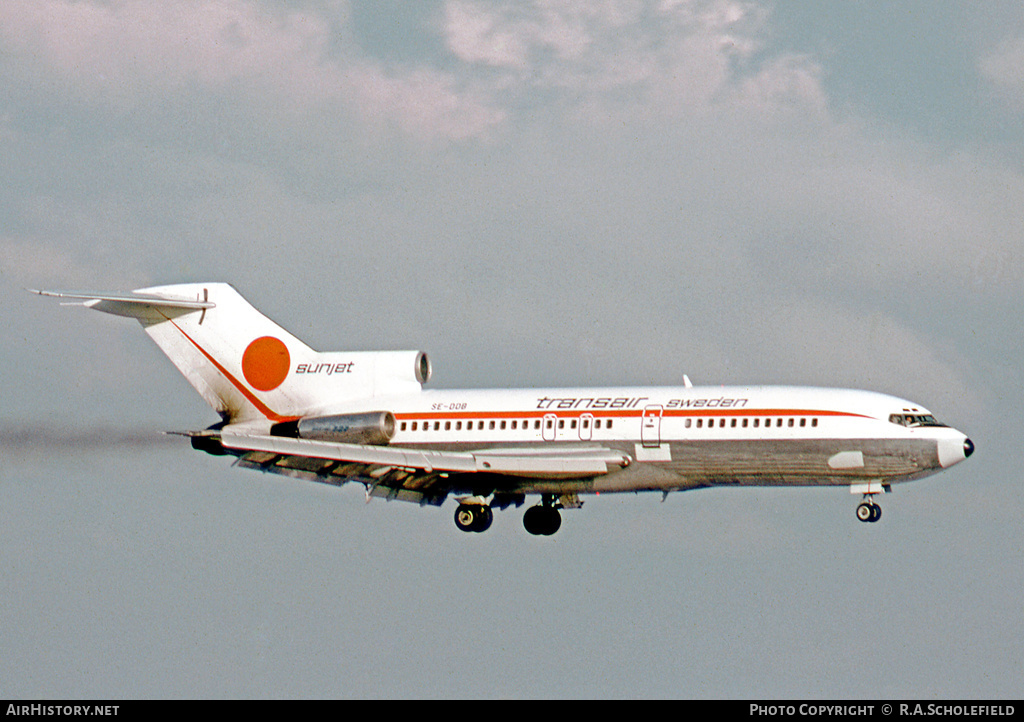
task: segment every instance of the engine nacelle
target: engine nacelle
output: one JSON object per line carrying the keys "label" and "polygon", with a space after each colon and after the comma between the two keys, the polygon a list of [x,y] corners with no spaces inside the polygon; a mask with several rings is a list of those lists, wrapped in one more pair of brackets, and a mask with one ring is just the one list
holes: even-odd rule
{"label": "engine nacelle", "polygon": [[331,408],[355,399],[363,399],[375,396],[398,396],[418,393],[431,376],[431,363],[426,353],[419,351],[365,351],[316,353],[292,359],[293,366],[287,380],[290,385],[287,390],[290,395],[288,402],[300,408]]}
{"label": "engine nacelle", "polygon": [[426,383],[430,378],[432,371],[431,363],[427,353],[420,351],[378,351],[374,352],[364,352],[360,354],[350,353],[350,357],[364,356],[373,370],[373,375],[377,386],[381,387],[389,383],[404,382],[414,382],[421,385]]}
{"label": "engine nacelle", "polygon": [[276,424],[271,431],[273,435],[320,441],[357,444],[387,445],[394,436],[396,425],[395,416],[389,410],[355,414],[344,414],[305,418],[295,421]]}
{"label": "engine nacelle", "polygon": [[426,353],[421,351],[417,353],[415,364],[415,375],[417,379],[421,384],[425,384],[430,378],[432,374],[432,368],[429,357]]}

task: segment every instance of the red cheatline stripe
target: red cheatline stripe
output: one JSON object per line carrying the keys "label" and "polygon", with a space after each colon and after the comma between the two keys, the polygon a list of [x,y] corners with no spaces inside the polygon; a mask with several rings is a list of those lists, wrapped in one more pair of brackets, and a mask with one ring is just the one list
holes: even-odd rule
{"label": "red cheatline stripe", "polygon": [[[476,411],[401,413],[394,413],[397,420],[449,420],[492,418],[500,419],[523,418],[542,418],[548,415],[553,415],[560,418],[579,418],[586,414],[599,418],[643,417],[644,409],[618,409],[560,410],[550,409],[548,410],[514,411]],[[675,416],[682,417],[737,416],[741,417],[780,416],[794,417],[825,416],[842,416],[864,418],[871,418],[864,415],[841,411],[794,409],[754,409],[726,410],[713,408],[694,410],[663,409],[662,417]]]}
{"label": "red cheatline stripe", "polygon": [[273,411],[261,401],[210,354],[204,349],[170,318],[161,313],[196,349],[206,357],[228,381],[237,388],[239,392],[269,420],[274,421],[290,421],[300,418],[295,416],[283,416]]}

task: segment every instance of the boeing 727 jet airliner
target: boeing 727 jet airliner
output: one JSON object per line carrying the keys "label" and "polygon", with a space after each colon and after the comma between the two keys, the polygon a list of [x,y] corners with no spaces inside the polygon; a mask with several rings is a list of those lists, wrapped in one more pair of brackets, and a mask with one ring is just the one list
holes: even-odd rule
{"label": "boeing 727 jet airliner", "polygon": [[440,506],[450,494],[456,497],[455,525],[465,532],[482,532],[492,524],[492,510],[522,505],[528,495],[539,495],[540,502],[526,510],[522,522],[531,535],[553,535],[561,525],[560,509],[578,508],[581,494],[650,491],[668,492],[719,486],[842,486],[864,497],[855,512],[862,522],[877,522],[882,513],[874,498],[893,484],[929,476],[968,458],[975,446],[964,434],[937,421],[930,411],[908,400],[866,391],[774,386],[674,387],[477,390],[422,390],[432,371],[427,355],[418,351],[316,352],[254,309],[227,283],[200,283],[153,287],[126,294],[75,294],[35,291],[103,312],[135,318],[222,419],[203,431],[186,432],[196,450],[235,457],[237,466],[335,485],[356,481],[372,496]]}

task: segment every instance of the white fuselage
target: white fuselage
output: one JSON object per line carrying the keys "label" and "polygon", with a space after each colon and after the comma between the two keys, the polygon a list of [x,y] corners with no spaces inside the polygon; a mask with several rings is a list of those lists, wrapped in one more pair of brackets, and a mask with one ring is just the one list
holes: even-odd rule
{"label": "white fuselage", "polygon": [[[962,460],[971,452],[967,436],[947,426],[894,423],[889,417],[927,417],[931,413],[910,401],[878,393],[853,390],[799,387],[740,386],[732,387],[695,387],[581,388],[503,390],[430,390],[407,396],[373,399],[373,406],[394,412],[397,424],[392,446],[452,450],[549,446],[600,446],[622,450],[636,462],[620,470],[592,480],[570,484],[572,491],[597,492],[682,489],[725,484],[770,485],[848,485],[869,482],[884,485],[927,476]],[[567,482],[528,481],[516,488],[529,492],[567,492]]]}

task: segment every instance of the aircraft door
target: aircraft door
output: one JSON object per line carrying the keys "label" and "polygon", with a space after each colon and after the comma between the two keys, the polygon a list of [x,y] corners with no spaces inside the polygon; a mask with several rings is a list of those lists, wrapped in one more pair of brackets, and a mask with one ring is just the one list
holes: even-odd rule
{"label": "aircraft door", "polygon": [[542,421],[542,438],[546,441],[552,441],[555,439],[557,431],[556,427],[557,421],[557,416],[554,414],[545,414],[545,415]]}
{"label": "aircraft door", "polygon": [[641,442],[644,447],[659,447],[661,442],[660,432],[663,409],[662,405],[649,405],[644,408],[642,419],[641,432]]}
{"label": "aircraft door", "polygon": [[589,441],[592,437],[592,430],[594,422],[594,418],[592,414],[586,413],[581,415],[579,422],[579,438],[583,441]]}

